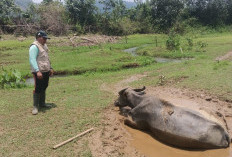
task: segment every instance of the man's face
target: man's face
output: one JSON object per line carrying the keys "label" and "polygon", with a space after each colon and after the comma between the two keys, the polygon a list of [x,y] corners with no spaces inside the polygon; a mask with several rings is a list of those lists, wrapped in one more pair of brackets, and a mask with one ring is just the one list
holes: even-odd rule
{"label": "man's face", "polygon": [[47,39],[42,37],[38,37],[37,40],[40,44],[44,45],[46,43]]}

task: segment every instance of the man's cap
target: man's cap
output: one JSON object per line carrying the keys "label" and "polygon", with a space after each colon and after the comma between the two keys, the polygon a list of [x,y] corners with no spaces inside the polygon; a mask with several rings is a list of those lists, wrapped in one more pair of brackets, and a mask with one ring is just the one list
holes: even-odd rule
{"label": "man's cap", "polygon": [[48,39],[50,39],[47,35],[45,31],[40,30],[40,32],[39,30],[36,34],[36,38],[41,37]]}

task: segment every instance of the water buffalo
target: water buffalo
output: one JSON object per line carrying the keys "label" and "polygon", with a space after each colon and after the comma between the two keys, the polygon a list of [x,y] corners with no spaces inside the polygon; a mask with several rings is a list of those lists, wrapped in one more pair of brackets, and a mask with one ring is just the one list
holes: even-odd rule
{"label": "water buffalo", "polygon": [[178,147],[182,148],[201,149],[205,149],[224,148],[229,147],[230,143],[230,138],[226,130],[222,126],[217,123],[207,119],[201,114],[196,111],[176,106],[166,101],[160,99],[153,96],[149,96],[145,94],[145,87],[141,89],[137,89],[125,88],[119,92],[119,98],[115,102],[115,106],[122,108],[128,106],[132,109],[129,112],[129,116],[131,116],[132,120],[126,119],[125,124],[139,129],[146,130],[150,130],[152,135],[157,139],[165,143]]}

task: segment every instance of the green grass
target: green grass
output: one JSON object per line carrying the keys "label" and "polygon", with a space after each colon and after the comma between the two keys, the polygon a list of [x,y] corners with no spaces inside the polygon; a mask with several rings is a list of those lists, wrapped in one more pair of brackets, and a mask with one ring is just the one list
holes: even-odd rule
{"label": "green grass", "polygon": [[[111,88],[118,82],[130,76],[147,72],[148,76],[142,79],[129,84],[134,87],[151,86],[157,86],[160,74],[166,77],[166,85],[172,86],[178,88],[188,88],[192,90],[202,90],[224,99],[232,100],[232,72],[231,74],[232,64],[230,61],[215,62],[214,58],[225,54],[232,49],[232,35],[228,34],[218,34],[214,34],[195,37],[193,39],[195,45],[191,51],[177,52],[166,51],[165,46],[165,40],[167,39],[165,35],[134,35],[129,36],[128,45],[122,40],[115,44],[106,44],[101,46],[81,47],[74,48],[67,46],[51,46],[51,52],[50,57],[54,69],[59,72],[66,72],[71,73],[80,71],[84,74],[64,77],[59,77],[51,78],[47,92],[47,103],[54,103],[54,108],[42,111],[36,116],[31,115],[32,105],[32,96],[33,86],[29,86],[19,89],[1,89],[0,92],[1,97],[0,102],[0,156],[91,156],[87,138],[85,136],[74,141],[55,150],[51,149],[54,145],[71,137],[91,127],[101,127],[101,122],[102,114],[107,106],[112,105],[116,97],[112,92],[104,89],[104,86]],[[7,69],[18,69],[24,76],[29,75],[31,77],[28,59],[28,46],[34,40],[31,38],[21,42],[14,40],[0,41],[0,65]],[[193,60],[185,61],[178,63],[154,63],[151,56],[159,56],[172,58],[185,57],[193,57]],[[138,53],[146,51],[147,55],[133,57],[121,50],[132,47],[139,47]],[[201,41],[208,44],[204,49],[198,52],[197,42]],[[129,68],[125,66],[135,64],[141,65],[135,68]],[[156,47],[155,40],[156,36],[158,37],[158,46]]]}
{"label": "green grass", "polygon": [[[151,57],[147,56],[141,56],[133,57],[129,54],[122,51],[127,48],[133,47],[144,44],[149,41],[153,36],[148,34],[144,40],[139,39],[142,35],[136,35],[129,38],[130,42],[127,44],[122,40],[115,44],[104,44],[100,46],[81,46],[77,47],[65,46],[59,46],[55,45],[54,41],[50,41],[51,45],[50,50],[51,50],[50,57],[53,67],[57,73],[64,73],[75,74],[88,72],[105,71],[114,71],[119,70],[125,68],[133,67],[134,65],[139,66],[144,66],[150,64],[155,61]],[[0,64],[5,69],[19,69],[24,77],[30,75],[29,64],[29,60],[28,53],[29,45],[34,41],[30,38],[21,42],[12,40],[0,42],[0,55],[1,59]],[[0,71],[1,74],[1,68]]]}

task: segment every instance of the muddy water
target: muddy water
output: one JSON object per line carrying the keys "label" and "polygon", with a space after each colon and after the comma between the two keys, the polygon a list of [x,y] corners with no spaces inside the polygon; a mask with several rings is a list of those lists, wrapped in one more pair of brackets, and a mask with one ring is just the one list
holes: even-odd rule
{"label": "muddy water", "polygon": [[156,140],[147,133],[125,126],[125,127],[127,130],[132,136],[131,145],[137,149],[140,152],[146,156],[151,157],[232,157],[232,147],[225,149],[220,149],[197,151],[199,150],[193,151],[180,149],[169,146],[162,143]]}
{"label": "muddy water", "polygon": [[[231,148],[223,149],[203,150],[185,150],[177,148],[172,147],[164,144],[158,141],[148,134],[138,130],[125,126],[127,130],[132,136],[131,145],[137,149],[140,152],[145,155],[149,157],[232,157],[232,146],[229,147]],[[200,109],[201,105],[196,102],[192,100],[181,98],[173,98],[173,97],[169,95],[164,95],[162,92],[161,95],[160,96],[158,92],[159,97],[164,99],[170,102],[175,105],[182,107],[191,108],[189,109],[195,110],[199,112],[207,118],[217,122],[222,123],[217,118]]]}

